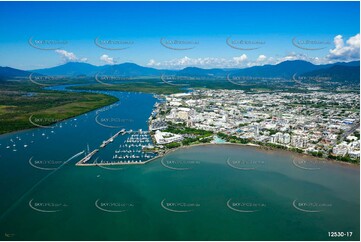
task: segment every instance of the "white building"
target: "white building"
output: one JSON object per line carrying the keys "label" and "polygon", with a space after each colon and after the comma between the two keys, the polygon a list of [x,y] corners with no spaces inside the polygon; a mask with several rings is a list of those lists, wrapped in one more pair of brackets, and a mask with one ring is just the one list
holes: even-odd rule
{"label": "white building", "polygon": [[174,142],[178,142],[182,140],[183,140],[183,136],[181,135],[171,133],[167,132],[162,132],[158,130],[157,130],[154,136],[157,144],[165,144]]}
{"label": "white building", "polygon": [[300,148],[307,148],[307,143],[308,145],[307,139],[306,137],[296,136],[292,136],[291,141],[291,146],[297,147]]}
{"label": "white building", "polygon": [[348,148],[347,144],[343,142],[343,143],[340,144],[334,147],[333,146],[332,152],[337,156],[345,156],[348,152]]}

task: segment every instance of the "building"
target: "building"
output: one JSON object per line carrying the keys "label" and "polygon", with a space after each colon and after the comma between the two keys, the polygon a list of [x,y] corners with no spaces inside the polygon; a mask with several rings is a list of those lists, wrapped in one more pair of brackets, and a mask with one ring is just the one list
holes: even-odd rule
{"label": "building", "polygon": [[308,145],[307,138],[299,136],[292,136],[291,141],[291,146],[293,146],[299,148],[307,148],[307,143]]}
{"label": "building", "polygon": [[283,140],[285,144],[289,144],[291,142],[291,138],[289,134],[288,133],[284,134],[283,139]]}
{"label": "building", "polygon": [[162,132],[158,130],[157,130],[154,136],[157,144],[165,144],[174,142],[178,142],[183,140],[183,136],[181,135],[171,133],[167,132]]}
{"label": "building", "polygon": [[345,156],[348,152],[348,147],[346,143],[344,142],[340,144],[334,147],[333,146],[332,153],[335,154],[337,156]]}

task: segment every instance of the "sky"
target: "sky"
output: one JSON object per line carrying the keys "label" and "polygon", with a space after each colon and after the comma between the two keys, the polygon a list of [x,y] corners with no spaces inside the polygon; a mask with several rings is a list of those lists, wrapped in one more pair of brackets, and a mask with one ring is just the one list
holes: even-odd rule
{"label": "sky", "polygon": [[274,64],[287,60],[304,60],[319,64],[359,60],[360,52],[360,17],[359,2],[0,2],[0,65],[26,70],[42,69],[59,65],[69,62],[84,62],[96,65],[117,64],[125,62],[132,62],[140,65],[162,69],[180,69],[190,66],[206,68],[242,68],[257,65]]}

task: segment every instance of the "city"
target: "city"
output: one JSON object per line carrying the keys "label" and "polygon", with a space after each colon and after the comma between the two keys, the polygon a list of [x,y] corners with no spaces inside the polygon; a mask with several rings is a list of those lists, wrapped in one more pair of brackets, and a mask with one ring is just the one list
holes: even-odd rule
{"label": "city", "polygon": [[0,195],[0,240],[7,241],[360,241],[360,1],[97,1],[0,1]]}
{"label": "city", "polygon": [[[188,93],[183,93],[161,96],[166,101],[158,103],[151,117],[150,130],[156,131],[155,135],[156,143],[160,145],[179,142],[183,141],[184,135],[167,133],[169,139],[162,139],[162,132],[158,130],[167,130],[169,124],[183,124],[187,127],[201,130],[210,131],[216,135],[220,133],[224,137],[236,136],[231,143],[247,143],[272,146],[277,148],[288,149],[301,153],[307,153],[315,156],[332,158],[347,161],[359,161],[360,155],[360,143],[359,122],[360,118],[358,109],[360,102],[358,94],[354,93],[341,93],[319,92],[297,93],[278,92],[266,93],[246,93],[241,90],[206,90],[198,89]],[[194,143],[200,143],[194,139]]]}

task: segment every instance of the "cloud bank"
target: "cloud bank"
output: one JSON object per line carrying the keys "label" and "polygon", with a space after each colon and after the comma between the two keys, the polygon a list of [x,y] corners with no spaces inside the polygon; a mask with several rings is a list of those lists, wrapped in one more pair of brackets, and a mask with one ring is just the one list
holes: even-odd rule
{"label": "cloud bank", "polygon": [[110,64],[112,65],[116,63],[114,59],[114,58],[107,56],[109,55],[103,54],[104,55],[100,56],[100,60],[106,63],[106,64]]}
{"label": "cloud bank", "polygon": [[345,43],[341,34],[334,37],[334,48],[329,50],[328,55],[321,57],[313,57],[303,53],[292,52],[280,57],[268,57],[261,53],[256,59],[252,60],[245,54],[244,54],[230,58],[204,57],[206,58],[193,58],[186,56],[180,58],[164,61],[157,61],[154,59],[150,59],[147,64],[147,66],[176,69],[180,69],[191,66],[206,68],[241,68],[269,64],[277,64],[284,61],[291,60],[302,60],[317,64],[325,64],[337,62],[346,62],[360,60],[360,34],[350,37]]}
{"label": "cloud bank", "polygon": [[56,53],[60,55],[63,61],[63,62],[67,63],[68,62],[86,62],[87,60],[87,58],[78,58],[73,52],[69,52],[65,50],[55,50]]}

